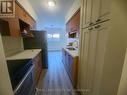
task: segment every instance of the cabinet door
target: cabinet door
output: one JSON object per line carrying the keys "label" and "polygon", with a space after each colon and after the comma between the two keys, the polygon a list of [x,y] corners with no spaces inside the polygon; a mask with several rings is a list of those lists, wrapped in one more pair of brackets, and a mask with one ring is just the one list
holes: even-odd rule
{"label": "cabinet door", "polygon": [[92,8],[92,4],[93,0],[84,0],[83,3],[84,3],[83,8],[83,28],[88,26],[92,24],[91,19]]}
{"label": "cabinet door", "polygon": [[66,23],[66,33],[70,32],[69,31],[69,23]]}
{"label": "cabinet door", "polygon": [[[80,58],[79,73],[79,89],[81,89],[86,90],[87,88],[87,72],[88,58],[89,43],[89,35],[90,37],[89,30],[87,29],[85,29],[81,31],[81,36],[82,34],[81,38],[82,42],[80,43],[81,45],[80,49],[81,47],[80,54]],[[82,93],[86,93],[84,92],[86,91],[82,92]]]}
{"label": "cabinet door", "polygon": [[81,43],[80,62],[80,77],[79,75],[80,87],[81,89],[85,89],[85,95],[99,95],[99,91],[101,87],[100,88],[102,73],[104,61],[105,49],[108,36],[108,22],[104,22],[106,23],[103,23],[99,25],[94,26],[93,25],[94,29],[90,28],[91,29],[86,29],[80,34],[83,36],[81,36],[83,41]]}
{"label": "cabinet door", "polygon": [[93,89],[92,87],[93,91],[92,90],[93,94],[91,95],[100,95],[100,92],[99,94],[101,87],[101,83],[103,68],[104,62],[105,50],[107,42],[109,29],[109,24],[110,23],[106,22],[102,24],[100,24],[100,28],[99,26],[96,31],[97,31],[97,35],[96,50],[96,62],[94,74],[93,83]]}
{"label": "cabinet door", "polygon": [[91,22],[93,23],[96,23],[109,19],[110,7],[110,2],[111,4],[110,0],[93,0],[92,5],[92,10],[91,15],[92,13],[91,20],[92,18]]}
{"label": "cabinet door", "polygon": [[17,19],[10,19],[8,20],[9,24],[10,32],[10,36],[17,37],[21,36],[20,35],[20,31],[19,20]]}
{"label": "cabinet door", "polygon": [[73,83],[74,83],[73,76],[72,77],[73,67],[72,69],[73,63],[73,59],[71,55],[68,55],[68,68],[69,72],[68,72],[71,80],[72,82]]}
{"label": "cabinet door", "polygon": [[65,52],[65,68],[68,74],[69,71],[68,66],[68,60],[69,62],[68,58],[68,54],[69,53]]}
{"label": "cabinet door", "polygon": [[65,51],[66,50],[62,49],[62,61],[64,65],[65,63]]}
{"label": "cabinet door", "polygon": [[109,19],[110,10],[111,0],[100,0],[100,11],[99,16],[100,14],[100,20],[104,20]]}
{"label": "cabinet door", "polygon": [[98,21],[99,17],[100,7],[100,0],[93,0],[92,5],[91,20],[92,18],[91,22],[94,24]]}
{"label": "cabinet door", "polygon": [[[20,29],[19,22],[18,18],[2,18],[3,21],[8,22],[9,27],[9,31],[6,31],[9,33],[6,33],[6,37],[7,36],[20,37]],[[7,28],[8,28],[8,27],[7,26]]]}
{"label": "cabinet door", "polygon": [[93,30],[89,31],[89,43],[88,56],[87,54],[88,58],[87,61],[88,59],[87,64],[87,87],[86,91],[87,95],[92,95],[92,91],[94,76],[95,63],[96,53],[96,48],[97,36],[97,32],[94,28]]}

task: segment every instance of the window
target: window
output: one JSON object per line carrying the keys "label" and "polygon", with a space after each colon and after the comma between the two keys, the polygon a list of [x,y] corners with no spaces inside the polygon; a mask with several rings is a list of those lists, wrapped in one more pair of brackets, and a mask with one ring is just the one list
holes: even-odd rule
{"label": "window", "polygon": [[52,38],[52,34],[47,34],[48,39],[49,38]]}
{"label": "window", "polygon": [[53,33],[55,34],[47,34],[47,37],[51,39],[51,38],[54,39],[59,39],[60,38],[60,34],[59,34]]}
{"label": "window", "polygon": [[60,38],[60,34],[53,34],[53,38],[58,38],[59,39]]}

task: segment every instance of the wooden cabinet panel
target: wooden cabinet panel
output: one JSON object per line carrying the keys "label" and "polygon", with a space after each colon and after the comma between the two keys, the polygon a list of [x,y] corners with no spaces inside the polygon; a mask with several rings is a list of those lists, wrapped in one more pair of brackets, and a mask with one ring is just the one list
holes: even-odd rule
{"label": "wooden cabinet panel", "polygon": [[6,18],[8,19],[5,18],[1,20],[7,21],[9,26],[9,29],[8,33],[5,34],[8,34],[3,36],[8,36],[19,37],[20,35],[20,31],[19,20],[16,18]]}
{"label": "wooden cabinet panel", "polygon": [[[68,34],[69,35],[75,33],[79,33],[80,19],[80,10],[78,10],[71,19],[67,22],[66,26],[66,30]],[[71,37],[70,35],[69,37]]]}
{"label": "wooden cabinet panel", "polygon": [[9,20],[10,33],[11,36],[18,37],[20,36],[20,31],[19,20],[17,19],[11,19],[14,21]]}
{"label": "wooden cabinet panel", "polygon": [[34,78],[36,86],[37,86],[38,82],[42,69],[42,62],[41,53],[40,53],[33,59],[33,63],[35,64],[35,78]]}
{"label": "wooden cabinet panel", "polygon": [[[6,33],[7,35],[6,36],[10,36],[17,37],[21,36],[20,25],[19,19],[23,21],[27,24],[31,26],[31,29],[35,29],[36,27],[36,23],[32,17],[24,10],[18,2],[16,2],[15,7],[15,18],[5,18],[1,19],[4,20],[8,22],[9,26],[9,31],[8,32],[10,33]],[[5,34],[3,35],[5,36]]]}
{"label": "wooden cabinet panel", "polygon": [[78,57],[74,57],[74,58],[65,50],[63,48],[62,52],[63,56],[62,55],[63,59],[63,62],[65,69],[67,72],[69,76],[69,77],[71,80],[74,88],[76,88],[77,84],[77,74],[78,64],[77,66],[78,62]]}
{"label": "wooden cabinet panel", "polygon": [[24,9],[24,8],[21,7],[21,4],[20,6],[17,2],[16,5],[17,11],[16,11],[19,18],[20,19],[25,22],[31,26],[31,29],[34,29],[35,28],[35,24],[36,24],[34,20]]}
{"label": "wooden cabinet panel", "polygon": [[16,3],[15,6],[16,4],[16,13],[19,19],[23,20],[24,22],[24,16],[25,14],[23,9]]}
{"label": "wooden cabinet panel", "polygon": [[6,36],[6,35],[10,35],[10,32],[9,25],[8,21],[7,21],[0,19],[0,31],[1,35]]}

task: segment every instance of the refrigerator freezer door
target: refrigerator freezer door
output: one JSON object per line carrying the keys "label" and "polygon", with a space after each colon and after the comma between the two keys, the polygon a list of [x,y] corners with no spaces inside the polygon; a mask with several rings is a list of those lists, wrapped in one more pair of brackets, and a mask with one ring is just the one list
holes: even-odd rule
{"label": "refrigerator freezer door", "polygon": [[25,49],[42,49],[42,65],[44,68],[48,68],[48,63],[47,59],[48,61],[47,54],[47,38],[46,33],[48,32],[44,31],[31,30],[32,34],[33,32],[34,37],[32,38],[23,38],[24,48]]}

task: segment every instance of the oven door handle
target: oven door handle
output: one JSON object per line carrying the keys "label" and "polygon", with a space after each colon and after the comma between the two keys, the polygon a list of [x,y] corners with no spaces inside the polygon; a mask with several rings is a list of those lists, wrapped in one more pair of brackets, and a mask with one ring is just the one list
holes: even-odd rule
{"label": "oven door handle", "polygon": [[18,91],[28,76],[34,68],[35,66],[33,63],[32,66],[25,75],[19,84],[14,91],[14,94]]}

